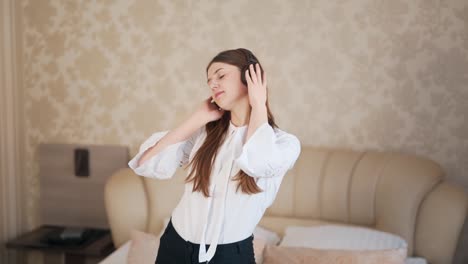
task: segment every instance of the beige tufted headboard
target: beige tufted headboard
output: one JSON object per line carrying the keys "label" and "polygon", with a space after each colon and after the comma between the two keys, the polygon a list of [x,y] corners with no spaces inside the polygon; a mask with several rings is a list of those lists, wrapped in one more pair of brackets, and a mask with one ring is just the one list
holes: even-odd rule
{"label": "beige tufted headboard", "polygon": [[[427,159],[403,154],[383,152],[362,152],[338,149],[325,149],[303,146],[301,154],[293,169],[286,175],[273,205],[267,211],[259,224],[282,234],[286,225],[297,224],[312,225],[327,222],[334,222],[366,226],[401,235],[408,243],[408,254],[426,258],[432,264],[451,263],[467,212],[468,204],[468,197],[462,188],[450,184],[443,179],[443,172],[439,165]],[[183,181],[187,172],[180,169],[171,180],[160,180],[147,178],[135,175],[131,169],[123,169],[116,172],[107,183],[105,196],[106,200],[106,208],[115,245],[119,246],[129,239],[131,228],[157,233],[161,230],[164,217],[168,217],[178,202],[183,190]]]}

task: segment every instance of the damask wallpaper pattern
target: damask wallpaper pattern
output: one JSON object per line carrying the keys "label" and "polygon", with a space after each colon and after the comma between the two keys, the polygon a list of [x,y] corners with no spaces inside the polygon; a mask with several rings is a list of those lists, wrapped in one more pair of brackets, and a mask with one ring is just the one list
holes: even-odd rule
{"label": "damask wallpaper pattern", "polygon": [[210,59],[222,50],[241,47],[249,48],[258,56],[266,71],[269,85],[269,101],[280,128],[297,135],[304,145],[407,152],[431,158],[443,166],[450,180],[468,186],[468,2],[464,0],[445,0],[265,1],[175,1],[137,0],[97,1],[21,0],[23,67],[21,75],[24,85],[25,105],[27,198],[28,225],[34,226],[38,224],[37,201],[39,194],[37,145],[43,142],[58,142],[129,145],[132,156],[143,140],[155,131],[171,129],[183,120],[210,93],[206,83],[205,68]]}

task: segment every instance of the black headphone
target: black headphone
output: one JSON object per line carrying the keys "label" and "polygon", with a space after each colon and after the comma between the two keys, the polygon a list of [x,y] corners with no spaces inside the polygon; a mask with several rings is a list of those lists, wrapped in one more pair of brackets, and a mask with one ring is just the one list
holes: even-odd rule
{"label": "black headphone", "polygon": [[257,59],[255,59],[255,57],[250,53],[251,52],[247,53],[247,61],[248,65],[258,63]]}
{"label": "black headphone", "polygon": [[241,76],[241,80],[243,84],[247,86],[247,82],[245,78],[245,74],[246,70],[248,70],[251,64],[254,64],[254,67],[257,62],[258,64],[258,60],[254,57],[252,53],[248,52],[246,52],[246,57],[247,63],[242,69]]}

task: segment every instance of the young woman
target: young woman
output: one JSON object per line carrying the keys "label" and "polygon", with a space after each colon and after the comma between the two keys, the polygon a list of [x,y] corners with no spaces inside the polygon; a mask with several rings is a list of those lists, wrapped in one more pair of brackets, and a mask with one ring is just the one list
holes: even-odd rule
{"label": "young woman", "polygon": [[190,167],[190,172],[185,180],[185,188],[182,198],[172,213],[170,221],[161,238],[156,264],[180,263],[255,263],[253,247],[253,231],[266,210],[273,202],[286,172],[293,167],[301,151],[300,142],[295,136],[279,129],[269,109],[267,97],[267,84],[265,74],[258,60],[248,49],[239,49],[222,51],[213,58],[207,67],[207,81],[211,96],[203,101],[193,114],[175,129],[168,131],[156,132],[143,142],[136,156],[128,164],[138,175],[161,179],[171,178],[178,167]]}

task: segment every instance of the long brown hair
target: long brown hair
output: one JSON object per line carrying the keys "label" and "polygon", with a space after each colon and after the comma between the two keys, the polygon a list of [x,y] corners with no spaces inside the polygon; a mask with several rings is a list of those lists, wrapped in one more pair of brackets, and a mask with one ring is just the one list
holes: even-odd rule
{"label": "long brown hair", "polygon": [[[193,187],[193,191],[201,191],[205,197],[209,197],[208,187],[210,183],[210,177],[213,165],[218,153],[219,148],[225,140],[230,123],[231,115],[231,111],[225,111],[223,115],[220,119],[210,122],[205,125],[207,136],[204,142],[198,150],[191,161],[186,167],[193,165],[192,169],[185,181],[186,183],[194,181]],[[263,69],[259,61],[251,51],[243,48],[223,51],[218,54],[211,60],[206,68],[207,73],[212,63],[217,62],[226,63],[237,67],[241,73],[241,82],[247,86],[247,84],[244,73],[248,68],[250,64],[259,63],[263,77]],[[256,183],[255,178],[249,176],[244,171],[240,170],[238,174],[232,178],[239,182],[236,189],[236,193],[240,187],[245,194],[255,194],[263,191]],[[268,122],[272,127],[278,128],[269,107],[268,98],[266,102]]]}

